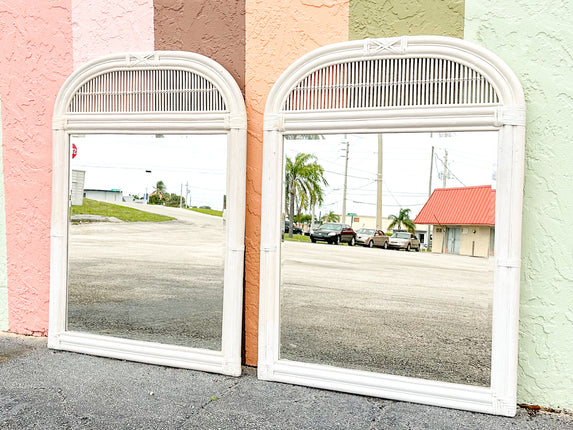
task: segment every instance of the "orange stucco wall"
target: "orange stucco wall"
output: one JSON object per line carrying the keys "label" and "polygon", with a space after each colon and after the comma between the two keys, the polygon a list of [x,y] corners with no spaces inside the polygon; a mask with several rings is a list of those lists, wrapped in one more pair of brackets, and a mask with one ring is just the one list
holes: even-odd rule
{"label": "orange stucco wall", "polygon": [[263,0],[246,0],[246,77],[245,94],[248,122],[247,159],[247,195],[246,228],[244,338],[245,360],[246,364],[253,365],[257,364],[260,243],[262,149],[263,115],[267,96],[273,84],[284,70],[292,63],[303,55],[321,46],[348,40],[349,16],[349,2],[333,0],[295,0],[287,2],[270,2]]}

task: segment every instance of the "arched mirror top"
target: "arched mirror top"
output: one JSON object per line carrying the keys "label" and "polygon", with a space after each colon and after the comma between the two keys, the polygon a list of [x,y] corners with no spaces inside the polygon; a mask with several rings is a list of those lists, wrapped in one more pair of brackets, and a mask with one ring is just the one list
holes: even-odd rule
{"label": "arched mirror top", "polygon": [[[69,124],[80,123],[92,118],[102,121],[116,121],[126,115],[140,122],[161,122],[161,129],[173,127],[177,131],[179,127],[174,121],[184,116],[187,124],[196,123],[191,127],[204,130],[246,129],[246,113],[241,92],[231,75],[218,63],[200,54],[170,51],[156,51],[148,53],[133,53],[108,55],[86,64],[73,73],[64,84],[56,102],[54,122],[56,128],[63,121]],[[131,129],[130,124],[121,119],[126,129]]]}
{"label": "arched mirror top", "polygon": [[[398,38],[368,39],[339,43],[320,48],[302,57],[286,70],[273,87],[266,107],[267,129],[277,128],[286,131],[299,131],[300,123],[333,118],[339,121],[343,112],[348,117],[352,115],[374,113],[398,116],[408,115],[437,117],[440,110],[449,116],[469,117],[465,128],[497,128],[509,121],[518,125],[524,125],[524,97],[520,83],[503,61],[489,51],[467,41],[441,36],[406,36]],[[378,123],[376,129],[385,129]],[[276,115],[282,117],[277,124]],[[431,124],[424,124],[427,130]]]}

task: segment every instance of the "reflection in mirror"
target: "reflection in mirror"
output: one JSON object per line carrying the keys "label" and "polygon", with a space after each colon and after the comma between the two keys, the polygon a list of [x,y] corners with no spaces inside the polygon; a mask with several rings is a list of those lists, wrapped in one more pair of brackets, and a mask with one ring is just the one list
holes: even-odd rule
{"label": "reflection in mirror", "polygon": [[[490,386],[493,293],[497,132],[424,133],[285,136],[284,239],[281,252],[280,358],[290,360],[456,383]],[[303,229],[302,235],[290,227]]]}
{"label": "reflection in mirror", "polygon": [[69,243],[67,330],[138,340],[221,351],[225,233],[223,213],[225,206],[227,159],[227,135],[115,135],[89,134],[71,137],[72,201]]}

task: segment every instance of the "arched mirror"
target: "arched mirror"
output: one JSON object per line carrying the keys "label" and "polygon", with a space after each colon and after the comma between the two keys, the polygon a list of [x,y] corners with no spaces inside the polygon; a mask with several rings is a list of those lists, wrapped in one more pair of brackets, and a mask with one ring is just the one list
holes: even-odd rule
{"label": "arched mirror", "polygon": [[262,214],[260,314],[259,339],[259,378],[461,409],[505,415],[515,415],[520,248],[525,116],[523,93],[515,76],[498,57],[478,46],[455,38],[421,36],[346,42],[321,48],[303,57],[286,70],[270,92],[265,113]]}
{"label": "arched mirror", "polygon": [[197,54],[181,52],[153,52],[144,54],[120,54],[103,57],[80,68],[64,84],[56,102],[54,118],[54,149],[51,280],[49,346],[54,348],[138,361],[237,375],[241,372],[242,281],[243,277],[246,142],[246,116],[241,92],[229,73],[212,60]]}

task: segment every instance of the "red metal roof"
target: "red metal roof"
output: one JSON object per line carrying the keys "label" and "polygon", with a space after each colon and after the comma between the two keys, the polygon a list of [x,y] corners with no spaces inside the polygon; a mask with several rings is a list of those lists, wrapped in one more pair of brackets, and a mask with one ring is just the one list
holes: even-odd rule
{"label": "red metal roof", "polygon": [[479,186],[435,189],[430,197],[422,209],[414,220],[414,224],[453,225],[495,225],[495,202],[496,190],[488,186]]}

